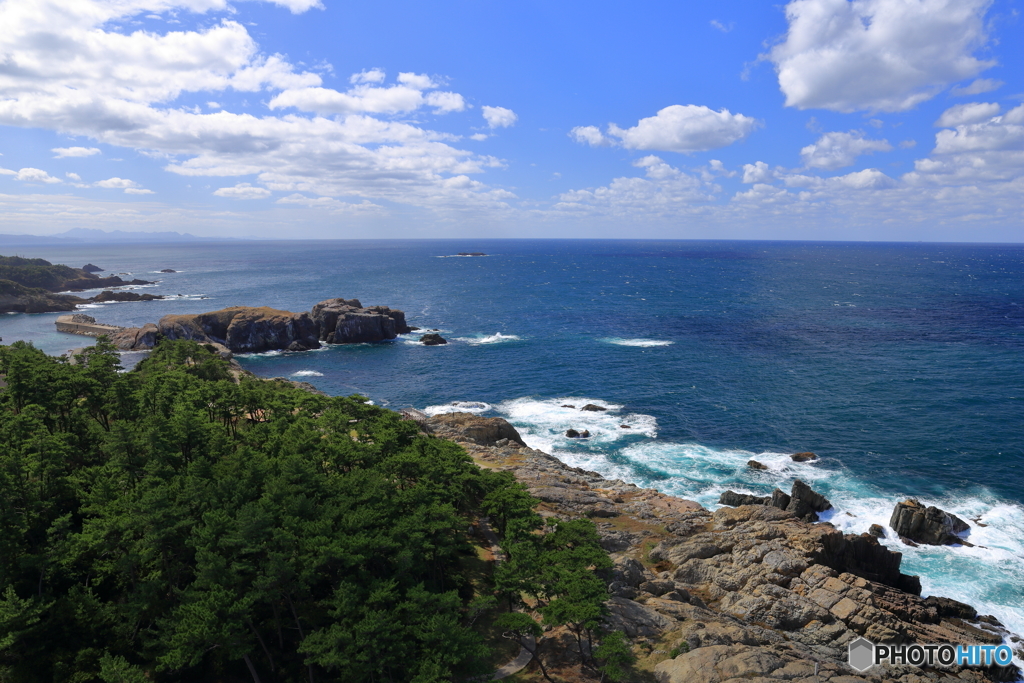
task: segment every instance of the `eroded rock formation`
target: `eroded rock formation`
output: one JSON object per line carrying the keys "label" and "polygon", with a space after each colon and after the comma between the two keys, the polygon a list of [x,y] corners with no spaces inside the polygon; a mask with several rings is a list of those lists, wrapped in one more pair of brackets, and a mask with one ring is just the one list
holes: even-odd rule
{"label": "eroded rock formation", "polygon": [[314,306],[311,313],[312,320],[318,327],[319,339],[331,344],[376,342],[396,338],[398,334],[409,333],[410,329],[406,324],[404,312],[383,306],[377,306],[364,308],[357,299],[347,300],[340,298],[324,300]]}
{"label": "eroded rock formation", "polygon": [[969,530],[969,525],[958,517],[933,506],[926,507],[914,498],[896,504],[889,525],[900,537],[920,543],[933,545],[970,544],[956,535]]}
{"label": "eroded rock formation", "polygon": [[[920,581],[899,571],[902,555],[888,550],[870,535],[846,535],[826,523],[811,523],[799,518],[795,510],[781,509],[761,497],[759,503],[710,512],[695,503],[568,466],[545,453],[522,446],[522,439],[494,438],[512,427],[495,418],[490,435],[480,440],[476,430],[484,430],[490,419],[466,414],[436,416],[420,421],[427,431],[460,442],[482,466],[512,472],[542,503],[539,512],[564,518],[592,517],[615,565],[608,578],[608,628],[623,631],[643,654],[637,665],[661,683],[727,683],[785,681],[808,683],[880,683],[884,681],[962,683],[1015,680],[1016,668],[988,669],[954,667],[927,671],[908,665],[885,665],[860,675],[847,665],[846,645],[861,635],[873,641],[977,643],[996,643],[1007,634],[993,618],[979,616],[970,606],[947,597],[920,598]],[[575,672],[574,638],[556,628],[545,635],[545,662]],[[796,497],[810,505],[824,503],[795,486]]]}

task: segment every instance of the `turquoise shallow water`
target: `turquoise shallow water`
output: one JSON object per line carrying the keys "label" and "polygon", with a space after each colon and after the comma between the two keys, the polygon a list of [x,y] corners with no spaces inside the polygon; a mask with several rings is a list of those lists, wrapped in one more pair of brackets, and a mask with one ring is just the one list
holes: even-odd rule
{"label": "turquoise shallow water", "polygon": [[[99,305],[88,312],[105,322],[136,326],[172,312],[195,312],[233,305],[264,305],[303,311],[322,299],[338,296],[405,309],[411,325],[441,329],[450,345],[424,348],[411,336],[388,343],[244,357],[240,361],[257,374],[305,379],[331,394],[362,393],[382,405],[444,411],[463,401],[462,408],[510,418],[532,444],[588,468],[712,504],[725,487],[761,493],[803,477],[837,504],[831,522],[849,531],[864,532],[871,523],[886,523],[895,501],[910,494],[988,526],[973,523],[970,539],[986,548],[911,548],[887,541],[905,554],[905,571],[922,574],[924,590],[974,602],[1024,634],[1024,246],[972,245],[712,242],[459,240],[395,242],[280,242],[139,246],[18,247],[18,253],[80,266],[89,261],[109,270],[162,281],[143,290],[176,297],[162,302]],[[54,333],[53,314],[0,317],[0,337],[29,339],[54,354],[89,341]],[[813,464],[793,464],[785,454],[808,449],[822,456]],[[589,428],[594,436],[586,443],[563,438],[566,428]],[[561,405],[606,404],[612,410],[593,415]],[[487,258],[441,258],[459,251],[486,251]],[[770,466],[760,474],[744,467],[752,456]]]}

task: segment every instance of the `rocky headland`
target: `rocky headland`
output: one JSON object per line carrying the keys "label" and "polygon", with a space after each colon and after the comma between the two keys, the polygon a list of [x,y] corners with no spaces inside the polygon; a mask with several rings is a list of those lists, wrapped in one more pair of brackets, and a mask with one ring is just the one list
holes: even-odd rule
{"label": "rocky headland", "polygon": [[124,328],[110,338],[120,350],[147,350],[153,348],[158,338],[194,340],[200,343],[220,345],[234,353],[251,353],[275,350],[301,351],[320,348],[322,343],[333,344],[378,342],[391,339],[410,331],[403,311],[383,306],[363,307],[357,299],[348,300],[337,298],[323,301],[315,305],[311,312],[293,312],[264,307],[232,307],[207,313],[166,315],[157,322],[136,328]]}
{"label": "rocky headland", "polygon": [[[14,256],[0,256],[0,312],[23,312],[30,313],[72,311],[78,305],[92,300],[58,292],[80,291],[129,285],[152,284],[152,282],[138,279],[127,281],[117,276],[102,278],[93,273],[102,270],[91,264],[79,269],[63,265],[55,265],[43,259],[31,259]],[[108,298],[103,300],[125,300]],[[153,295],[138,295],[144,297]]]}
{"label": "rocky headland", "polygon": [[[1020,640],[992,617],[980,615],[968,604],[944,597],[922,597],[919,579],[900,572],[901,553],[891,551],[870,534],[844,534],[826,522],[812,522],[817,513],[830,507],[827,500],[799,481],[791,491],[753,500],[731,499],[734,505],[711,512],[698,504],[566,465],[548,454],[526,447],[514,428],[502,419],[455,412],[429,417],[414,415],[424,431],[460,443],[481,467],[509,471],[541,501],[541,515],[593,519],[615,566],[608,578],[607,627],[625,632],[640,657],[636,667],[643,678],[664,683],[766,683],[776,681],[851,683],[932,683],[975,683],[1016,680],[1020,673],[1016,668],[919,668],[908,665],[880,665],[860,674],[847,665],[847,645],[861,635],[874,642],[992,644],[1008,641],[1021,656]],[[573,673],[575,639],[557,628],[544,634],[552,644],[541,649],[547,668]]]}

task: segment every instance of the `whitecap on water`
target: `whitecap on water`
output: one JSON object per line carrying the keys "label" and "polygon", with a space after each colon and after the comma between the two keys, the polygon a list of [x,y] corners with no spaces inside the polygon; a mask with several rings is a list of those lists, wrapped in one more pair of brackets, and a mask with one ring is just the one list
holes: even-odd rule
{"label": "whitecap on water", "polygon": [[[657,421],[653,416],[640,414],[622,414],[623,406],[596,399],[581,397],[563,397],[545,400],[530,398],[517,399],[500,403],[495,409],[515,425],[526,443],[532,447],[551,453],[580,444],[591,446],[611,446],[621,439],[639,436],[653,438],[657,435]],[[565,432],[569,429],[590,432],[590,438],[580,439],[566,437]],[[589,404],[601,407],[604,411],[584,411],[582,407]]]}
{"label": "whitecap on water", "polygon": [[320,372],[313,370],[301,370],[291,373],[291,376],[298,376],[302,377],[311,376],[321,377],[325,375]]}
{"label": "whitecap on water", "polygon": [[451,403],[442,405],[427,406],[423,412],[430,416],[447,413],[460,412],[466,412],[476,414],[480,414],[492,410],[492,406],[486,402],[464,401],[455,401]]}
{"label": "whitecap on water", "polygon": [[628,339],[612,337],[599,340],[603,342],[621,346],[640,347],[648,348],[649,347],[655,347],[668,346],[674,344],[674,341],[637,338]]}
{"label": "whitecap on water", "polygon": [[505,335],[500,333],[496,333],[492,335],[481,335],[470,337],[459,337],[454,339],[474,345],[491,344],[520,340],[520,337],[516,335]]}

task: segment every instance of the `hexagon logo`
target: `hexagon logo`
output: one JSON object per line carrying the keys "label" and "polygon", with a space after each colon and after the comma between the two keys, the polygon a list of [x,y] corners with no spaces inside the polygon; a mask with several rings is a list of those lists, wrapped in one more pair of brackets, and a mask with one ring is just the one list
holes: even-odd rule
{"label": "hexagon logo", "polygon": [[860,637],[849,643],[848,650],[848,662],[850,666],[858,672],[862,672],[871,667],[874,662],[874,644],[870,641],[862,637]]}

